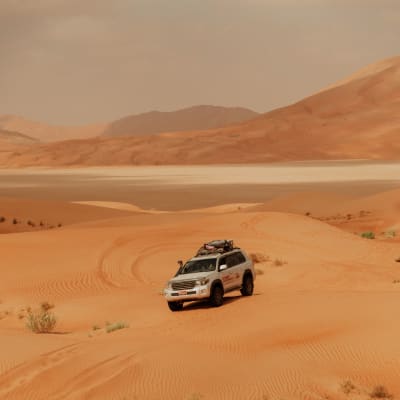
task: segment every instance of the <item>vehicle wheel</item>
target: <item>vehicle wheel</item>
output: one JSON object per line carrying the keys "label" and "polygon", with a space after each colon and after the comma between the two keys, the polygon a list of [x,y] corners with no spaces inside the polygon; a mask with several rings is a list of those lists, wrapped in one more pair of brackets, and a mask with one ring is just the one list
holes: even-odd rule
{"label": "vehicle wheel", "polygon": [[183,302],[168,302],[168,306],[170,310],[174,312],[177,311],[181,311],[183,308]]}
{"label": "vehicle wheel", "polygon": [[251,275],[250,274],[246,274],[243,280],[243,282],[241,290],[240,290],[242,295],[245,296],[250,296],[253,294],[254,286],[253,279]]}
{"label": "vehicle wheel", "polygon": [[223,295],[224,297],[223,289],[220,285],[216,285],[212,290],[212,292],[210,298],[210,302],[213,307],[218,307],[222,305],[223,303]]}

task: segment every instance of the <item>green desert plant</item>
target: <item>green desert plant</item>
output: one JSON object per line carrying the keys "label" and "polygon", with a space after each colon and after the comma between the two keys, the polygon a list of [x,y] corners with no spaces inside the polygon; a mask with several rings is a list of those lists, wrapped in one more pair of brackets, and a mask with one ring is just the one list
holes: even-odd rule
{"label": "green desert plant", "polygon": [[113,332],[114,331],[126,328],[129,328],[129,324],[126,323],[122,321],[118,322],[106,325],[106,332],[109,333]]}
{"label": "green desert plant", "polygon": [[388,391],[385,386],[381,385],[376,385],[370,394],[370,397],[376,399],[390,399],[393,397]]}
{"label": "green desert plant", "polygon": [[26,325],[28,329],[35,333],[49,333],[53,331],[56,325],[57,321],[55,315],[51,311],[55,306],[47,302],[42,302],[37,310],[28,309],[27,320]]}
{"label": "green desert plant", "polygon": [[361,235],[362,238],[371,239],[375,239],[375,233],[371,231],[365,231],[367,232],[362,232]]}

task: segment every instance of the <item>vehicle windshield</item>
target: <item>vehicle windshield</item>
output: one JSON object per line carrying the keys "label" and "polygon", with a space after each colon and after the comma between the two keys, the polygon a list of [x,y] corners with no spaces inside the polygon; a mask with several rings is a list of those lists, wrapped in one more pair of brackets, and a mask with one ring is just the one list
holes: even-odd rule
{"label": "vehicle windshield", "polygon": [[185,274],[201,272],[210,272],[215,270],[216,266],[216,258],[211,258],[207,259],[197,260],[188,261],[182,268],[179,272],[179,274]]}

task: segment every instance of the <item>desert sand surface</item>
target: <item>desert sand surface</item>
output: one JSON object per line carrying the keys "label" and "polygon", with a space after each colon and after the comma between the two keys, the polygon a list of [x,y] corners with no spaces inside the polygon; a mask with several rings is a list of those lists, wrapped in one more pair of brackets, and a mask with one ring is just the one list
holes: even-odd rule
{"label": "desert sand surface", "polygon": [[[75,171],[52,171],[54,179],[46,189],[43,184],[52,175],[47,171],[2,171],[0,192],[14,190],[14,199],[0,198],[0,210],[24,219],[45,219],[55,223],[62,220],[63,227],[1,234],[0,325],[0,399],[111,399],[183,399],[250,399],[254,400],[369,399],[375,385],[384,385],[396,399],[400,394],[400,327],[396,319],[400,289],[399,244],[398,238],[400,227],[399,183],[395,179],[396,165],[392,177],[384,167],[381,178],[359,180],[357,167],[350,165],[341,176],[342,182],[329,179],[330,173],[319,162],[320,180],[308,182],[303,171],[295,175],[298,165],[292,168],[283,186],[274,184],[276,191],[262,201],[260,192],[250,190],[251,201],[241,202],[229,192],[231,202],[214,198],[201,209],[192,198],[199,193],[211,195],[218,187],[223,193],[226,169],[214,170],[214,185],[204,185],[208,178],[204,170],[175,169],[162,175],[152,172],[132,174],[132,170]],[[171,314],[161,293],[164,286],[177,270],[176,259],[189,259],[203,242],[216,238],[232,238],[249,253],[258,257],[254,296],[246,298],[235,292],[228,294],[222,307],[212,309],[207,302],[186,304],[182,312]],[[119,184],[141,187],[141,201],[149,200],[155,187],[162,187],[179,205],[179,209],[165,209],[165,198],[158,193],[153,199],[153,210],[134,203],[132,195],[114,201],[102,195],[112,190],[106,184],[115,180]],[[34,334],[26,328],[26,310],[44,301],[53,303],[58,322],[53,334]],[[383,228],[397,230],[397,237],[378,236],[374,241],[359,236],[369,222],[379,234]],[[78,180],[84,185],[93,180],[104,187],[102,192],[83,195]],[[270,188],[266,169],[253,173],[255,184]],[[240,192],[247,188],[239,174],[225,186]],[[332,218],[339,213],[341,217],[351,213],[351,229]],[[62,186],[71,191],[73,199],[55,199]],[[124,322],[128,327],[108,333],[106,324]],[[347,380],[354,385],[348,395],[342,386]],[[33,197],[40,191],[50,196],[47,200]],[[287,192],[289,185],[301,188]],[[334,163],[334,169],[347,164]]]}
{"label": "desert sand surface", "polygon": [[0,164],[9,168],[25,166],[101,166],[124,165],[199,165],[236,163],[242,164],[300,160],[370,159],[375,160],[397,160],[400,149],[398,134],[400,123],[398,110],[400,105],[400,56],[370,66],[325,90],[286,107],[268,112],[250,120],[215,129],[195,130],[144,135],[110,137],[106,136],[33,145],[23,151],[0,153]]}
{"label": "desert sand surface", "polygon": [[[394,162],[350,161],[315,161],[305,162],[273,163],[264,165],[184,166],[116,167],[67,168],[52,168],[0,169],[0,194],[6,197],[48,200],[87,201],[127,203],[148,210],[183,210],[200,209],[234,203],[264,203],[277,197],[299,193],[316,191],[325,193],[327,198],[345,195],[358,196],[369,195],[397,188],[400,180],[400,163]],[[313,211],[306,208],[304,212]]]}

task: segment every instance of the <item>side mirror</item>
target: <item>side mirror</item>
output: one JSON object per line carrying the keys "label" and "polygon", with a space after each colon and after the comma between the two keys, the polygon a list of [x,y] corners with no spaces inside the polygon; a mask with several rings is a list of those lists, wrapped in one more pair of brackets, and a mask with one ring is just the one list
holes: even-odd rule
{"label": "side mirror", "polygon": [[219,266],[219,270],[222,271],[227,269],[227,265],[225,264],[223,264]]}
{"label": "side mirror", "polygon": [[178,260],[177,262],[180,267],[184,266],[183,265],[183,261],[182,260]]}

